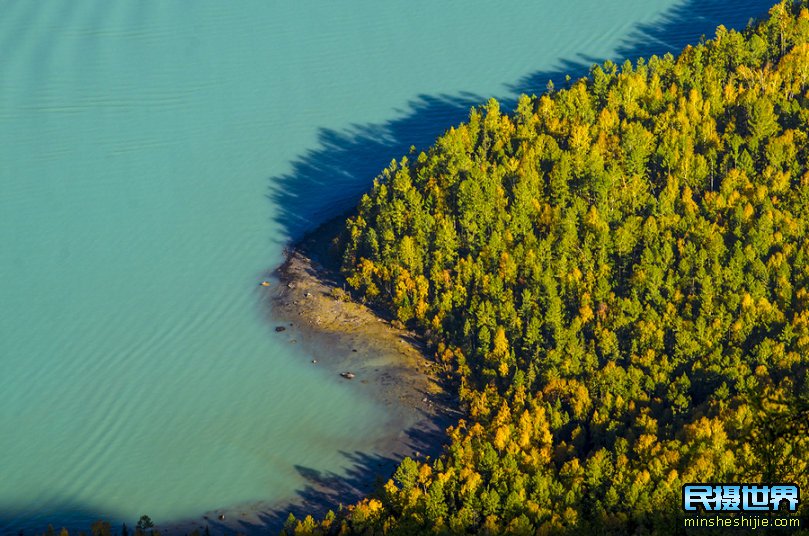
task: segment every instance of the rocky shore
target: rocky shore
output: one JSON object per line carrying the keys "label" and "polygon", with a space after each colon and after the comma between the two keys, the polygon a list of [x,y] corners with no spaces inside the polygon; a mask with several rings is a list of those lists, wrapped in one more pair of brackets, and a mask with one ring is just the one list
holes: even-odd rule
{"label": "rocky shore", "polygon": [[270,336],[284,338],[288,344],[301,345],[310,366],[326,368],[334,381],[345,382],[384,406],[390,417],[388,426],[380,440],[368,446],[368,456],[375,462],[358,464],[345,476],[334,474],[307,482],[307,489],[297,492],[300,498],[280,504],[258,503],[239,505],[208,512],[204,518],[177,524],[171,527],[170,534],[202,530],[207,525],[213,533],[264,534],[279,530],[290,511],[298,515],[323,515],[329,509],[353,502],[373,491],[378,483],[386,481],[404,456],[420,458],[438,455],[445,439],[444,430],[460,417],[454,400],[441,385],[440,374],[429,350],[416,334],[405,329],[366,306],[351,300],[339,271],[332,242],[344,220],[343,216],[326,223],[285,252],[285,262],[258,284],[265,301]]}
{"label": "rocky shore", "polygon": [[316,357],[313,365],[334,368],[336,376],[342,373],[342,380],[354,382],[400,417],[417,412],[422,420],[451,421],[456,412],[452,401],[441,387],[439,371],[428,349],[415,333],[402,328],[365,305],[351,300],[341,275],[333,240],[345,219],[341,217],[324,224],[286,252],[286,260],[273,274],[274,283],[267,291],[272,320],[276,323],[275,329],[288,328],[296,333],[291,341],[301,344]]}

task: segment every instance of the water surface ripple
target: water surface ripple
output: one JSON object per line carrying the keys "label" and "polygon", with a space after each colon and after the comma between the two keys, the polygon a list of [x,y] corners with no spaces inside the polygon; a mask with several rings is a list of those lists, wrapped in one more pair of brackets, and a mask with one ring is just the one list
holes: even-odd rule
{"label": "water surface ripple", "polygon": [[356,389],[308,363],[311,358],[268,325],[257,282],[280,259],[283,245],[326,217],[350,206],[380,168],[413,144],[424,148],[447,126],[464,118],[468,106],[494,95],[509,100],[521,91],[537,92],[566,72],[582,74],[591,62],[679,48],[721,23],[738,28],[765,11],[769,1],[697,2],[671,0],[464,2],[241,2],[2,0],[0,23],[0,431],[0,534],[47,524],[85,525],[99,517],[131,523],[146,512],[160,524],[251,501],[292,501],[313,474],[356,472],[385,432],[390,416]]}

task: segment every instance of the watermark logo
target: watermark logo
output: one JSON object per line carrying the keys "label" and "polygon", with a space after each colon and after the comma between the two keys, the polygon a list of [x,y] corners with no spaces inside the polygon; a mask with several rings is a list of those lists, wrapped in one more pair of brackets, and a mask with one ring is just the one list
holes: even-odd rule
{"label": "watermark logo", "polygon": [[686,514],[683,520],[685,528],[727,528],[753,530],[764,528],[798,529],[801,525],[800,517],[793,515],[797,512],[800,501],[800,490],[795,484],[685,484],[682,489],[682,507]]}
{"label": "watermark logo", "polygon": [[796,512],[800,501],[800,492],[798,486],[793,484],[776,484],[772,485],[752,484],[685,484],[683,488],[683,509],[687,512],[695,512],[700,510],[708,512]]}

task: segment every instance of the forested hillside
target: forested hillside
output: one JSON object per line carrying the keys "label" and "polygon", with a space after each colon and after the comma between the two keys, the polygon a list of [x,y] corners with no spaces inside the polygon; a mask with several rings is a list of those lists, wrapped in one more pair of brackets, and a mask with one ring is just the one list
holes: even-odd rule
{"label": "forested hillside", "polygon": [[796,482],[808,493],[809,227],[809,12],[806,0],[776,4],[766,21],[741,33],[720,27],[713,39],[674,55],[593,67],[589,77],[537,97],[522,96],[513,114],[504,114],[495,100],[471,112],[467,123],[450,129],[425,153],[412,153],[383,171],[347,223],[342,243],[344,273],[357,298],[381,306],[434,344],[436,358],[456,387],[467,416],[450,429],[444,455],[424,463],[406,459],[380,493],[324,521],[290,521],[287,531],[375,534],[632,534],[681,532],[681,485],[693,482]]}

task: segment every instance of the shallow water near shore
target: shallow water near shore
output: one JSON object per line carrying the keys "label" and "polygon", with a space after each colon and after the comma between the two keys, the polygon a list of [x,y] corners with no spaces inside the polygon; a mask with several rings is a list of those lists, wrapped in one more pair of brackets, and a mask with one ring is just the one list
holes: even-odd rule
{"label": "shallow water near shore", "polygon": [[0,534],[43,529],[47,523],[85,528],[99,517],[132,524],[144,513],[163,526],[243,503],[278,504],[296,500],[316,473],[343,474],[383,447],[391,428],[408,425],[371,396],[322,367],[311,367],[312,350],[290,342],[267,318],[265,291],[256,285],[282,260],[283,245],[351,206],[381,168],[412,145],[425,148],[447,127],[464,119],[470,106],[493,96],[512,101],[519,92],[541,93],[549,77],[563,85],[565,72],[581,76],[593,62],[677,49],[720,24],[738,28],[766,12],[771,0],[741,2],[653,0],[554,2],[371,2],[223,2],[3,0],[0,10],[0,403]]}

